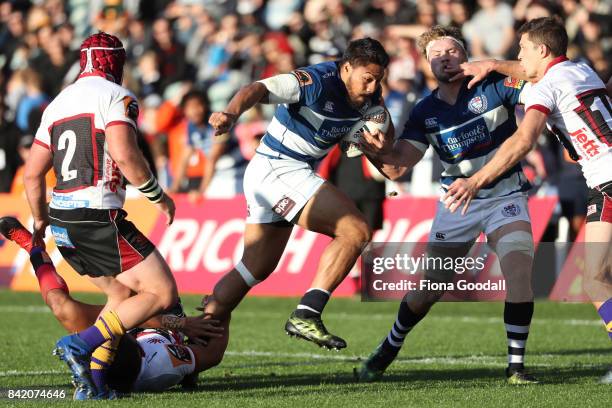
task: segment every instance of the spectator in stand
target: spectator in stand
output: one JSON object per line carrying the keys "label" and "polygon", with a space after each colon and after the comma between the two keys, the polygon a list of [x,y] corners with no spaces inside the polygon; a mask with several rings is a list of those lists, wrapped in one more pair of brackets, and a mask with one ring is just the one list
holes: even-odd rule
{"label": "spectator in stand", "polygon": [[20,155],[16,154],[20,141],[21,133],[14,123],[6,119],[5,112],[6,108],[2,102],[0,102],[0,193],[6,193],[10,192],[14,177],[18,169],[23,163]]}
{"label": "spectator in stand", "polygon": [[153,29],[154,49],[158,57],[158,61],[162,78],[161,83],[162,93],[168,85],[186,79],[187,67],[187,63],[185,57],[185,47],[176,41],[170,22],[165,18],[159,18],[153,24],[152,31]]}
{"label": "spectator in stand", "polygon": [[478,58],[491,57],[495,57],[503,59],[507,54],[515,40],[513,27],[514,21],[512,8],[506,3],[496,0],[478,0],[478,4],[480,8],[468,22],[463,27],[463,34],[469,44],[470,51],[473,57]]}

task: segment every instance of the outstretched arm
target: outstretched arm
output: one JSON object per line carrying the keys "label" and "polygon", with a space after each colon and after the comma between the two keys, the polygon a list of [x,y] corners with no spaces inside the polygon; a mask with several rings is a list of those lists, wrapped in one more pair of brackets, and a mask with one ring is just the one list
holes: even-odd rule
{"label": "outstretched arm", "polygon": [[260,81],[254,82],[240,89],[236,95],[230,101],[224,112],[216,112],[211,115],[209,122],[216,130],[216,135],[221,135],[228,132],[235,123],[241,114],[258,103],[266,103],[273,104],[298,102],[300,98],[300,84],[296,76],[292,74],[280,74]]}
{"label": "outstretched arm", "polygon": [[465,204],[461,214],[466,213],[470,203],[473,198],[482,187],[491,183],[510,169],[526,156],[532,148],[545,126],[547,115],[539,110],[531,109],[526,112],[525,117],[518,130],[502,144],[494,156],[483,168],[467,179],[457,179],[452,183],[444,197],[445,206],[453,212],[462,204]]}
{"label": "outstretched arm", "polygon": [[468,89],[482,80],[493,71],[497,72],[505,76],[528,81],[529,79],[518,61],[510,61],[490,59],[488,60],[476,61],[463,63],[456,69],[449,69],[447,72],[455,75],[449,80],[454,81],[463,79],[467,77],[472,77],[468,84]]}
{"label": "outstretched arm", "polygon": [[241,114],[266,98],[268,94],[267,88],[261,82],[254,82],[240,89],[230,101],[224,112],[215,112],[210,116],[209,121],[210,125],[214,127],[216,135],[221,135],[227,133],[233,126]]}

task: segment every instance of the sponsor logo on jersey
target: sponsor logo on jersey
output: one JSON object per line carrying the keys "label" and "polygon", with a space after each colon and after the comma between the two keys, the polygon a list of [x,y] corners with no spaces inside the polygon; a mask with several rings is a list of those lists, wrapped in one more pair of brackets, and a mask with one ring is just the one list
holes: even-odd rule
{"label": "sponsor logo on jersey", "polygon": [[504,207],[501,212],[504,217],[514,217],[518,216],[521,212],[520,207],[514,203],[504,206]]}
{"label": "sponsor logo on jersey", "polygon": [[71,241],[69,237],[67,229],[62,227],[51,225],[50,229],[53,236],[56,242],[56,245],[61,247],[70,248],[74,249],[75,247]]}
{"label": "sponsor logo on jersey", "polygon": [[424,122],[426,128],[430,128],[437,127],[438,125],[437,119],[436,117],[432,117],[430,118],[426,118]]}
{"label": "sponsor logo on jersey", "polygon": [[311,85],[313,82],[311,75],[307,71],[297,69],[299,70],[294,70],[293,73],[296,77],[297,78],[300,85],[300,86],[305,87],[303,86]]}
{"label": "sponsor logo on jersey", "polygon": [[445,240],[446,238],[446,233],[440,232],[436,232],[435,235],[435,239],[438,240]]}
{"label": "sponsor logo on jersey", "polygon": [[173,345],[166,345],[166,348],[170,356],[173,367],[177,367],[178,366],[187,364],[191,364],[192,361],[190,352],[186,346],[171,344]]}
{"label": "sponsor logo on jersey", "polygon": [[165,342],[161,339],[157,338],[151,338],[145,341],[148,343],[151,344],[162,344]]}
{"label": "sponsor logo on jersey", "polygon": [[72,194],[67,195],[63,194],[59,194],[54,192],[52,195],[52,201],[54,206],[61,208],[69,209],[84,208],[89,207],[89,200],[77,199],[76,200]]}
{"label": "sponsor logo on jersey", "polygon": [[476,126],[468,128],[450,137],[446,138],[440,146],[443,151],[449,154],[452,159],[457,159],[473,149],[478,149],[488,145],[491,143],[487,127],[482,124],[477,124]]}
{"label": "sponsor logo on jersey", "polygon": [[333,112],[334,110],[334,103],[331,101],[326,101],[324,106],[323,110],[329,112]]}
{"label": "sponsor logo on jersey", "polygon": [[599,147],[597,144],[597,140],[594,138],[589,139],[586,128],[581,128],[573,132],[569,132],[569,135],[576,140],[579,145],[580,150],[588,157],[593,157],[599,155]]}
{"label": "sponsor logo on jersey", "polygon": [[472,112],[476,114],[480,114],[485,112],[488,106],[488,102],[486,96],[482,95],[480,96],[476,96],[471,99],[468,103],[468,109]]}
{"label": "sponsor logo on jersey", "polygon": [[296,204],[291,198],[285,196],[273,206],[272,210],[277,214],[283,217],[286,217],[287,215],[293,208]]}
{"label": "sponsor logo on jersey", "polygon": [[526,81],[517,78],[513,78],[509,76],[503,81],[504,86],[517,89],[521,89]]}

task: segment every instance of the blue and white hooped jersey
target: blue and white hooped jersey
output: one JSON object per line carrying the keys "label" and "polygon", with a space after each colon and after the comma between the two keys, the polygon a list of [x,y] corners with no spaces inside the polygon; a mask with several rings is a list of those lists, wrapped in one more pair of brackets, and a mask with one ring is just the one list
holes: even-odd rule
{"label": "blue and white hooped jersey", "polygon": [[326,155],[346,134],[352,126],[373,103],[379,103],[380,97],[380,90],[376,93],[371,102],[356,110],[349,105],[346,87],[340,77],[338,62],[326,62],[295,70],[291,73],[298,79],[300,90],[298,103],[279,104],[257,151],[260,154],[274,158],[289,158],[312,164]]}
{"label": "blue and white hooped jersey", "polygon": [[[461,89],[454,105],[450,105],[435,96],[436,92],[426,97],[415,106],[400,138],[409,141],[424,152],[431,144],[439,156],[444,168],[440,181],[443,188],[449,186],[455,179],[469,177],[486,164],[494,155],[501,144],[517,130],[514,111],[515,105],[523,102],[521,97],[525,82],[494,73],[471,89],[467,89],[467,80]],[[479,191],[477,198],[499,197],[522,191],[526,191],[531,187],[523,173],[520,162],[495,181]]]}

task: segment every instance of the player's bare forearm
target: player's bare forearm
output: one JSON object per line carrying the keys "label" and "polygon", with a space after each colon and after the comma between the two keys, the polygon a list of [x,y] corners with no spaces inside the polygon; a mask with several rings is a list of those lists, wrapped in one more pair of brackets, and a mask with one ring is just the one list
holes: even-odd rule
{"label": "player's bare forearm", "polygon": [[382,174],[387,178],[391,180],[396,180],[406,173],[406,171],[409,169],[401,164],[401,160],[398,153],[395,150],[390,153],[385,155],[372,155],[371,153],[365,152],[367,158],[378,170]]}
{"label": "player's bare forearm", "polygon": [[491,160],[480,170],[470,177],[475,183],[478,189],[491,183],[509,170],[527,155],[531,150],[535,141],[532,137],[517,130],[515,134],[504,142]]}
{"label": "player's bare forearm", "polygon": [[106,137],[109,153],[119,168],[124,177],[134,186],[140,186],[146,183],[151,178],[152,174],[144,157],[137,144],[136,135],[133,129],[127,125],[118,125],[112,126],[106,129]]}
{"label": "player's bare forearm", "polygon": [[257,103],[266,101],[268,94],[267,88],[262,83],[254,82],[241,88],[230,101],[224,112],[237,116],[238,117],[244,112],[257,104]]}
{"label": "player's bare forearm", "polygon": [[402,176],[419,162],[423,156],[424,152],[420,150],[411,143],[405,140],[397,140],[394,144],[392,149],[386,152],[377,152],[371,148],[363,150],[370,161],[383,175],[391,180],[396,180]]}
{"label": "player's bare forearm", "polygon": [[492,64],[492,70],[493,70],[505,76],[510,76],[510,77],[527,81],[529,80],[524,70],[521,66],[519,62],[514,60],[510,61],[500,60],[491,60]]}
{"label": "player's bare forearm", "polygon": [[479,188],[492,182],[515,165],[529,153],[545,126],[546,122],[547,114],[535,109],[528,109],[522,122],[518,130],[502,144],[492,159],[479,171],[469,178],[476,182],[476,186]]}
{"label": "player's bare forearm", "polygon": [[46,174],[50,169],[52,165],[52,156],[49,150],[35,143],[30,150],[30,154],[26,163],[24,173],[24,184],[26,195],[34,220],[48,220],[48,212],[46,198],[46,182],[45,178]]}
{"label": "player's bare forearm", "polygon": [[33,177],[26,174],[24,176],[24,185],[29,206],[31,210],[32,216],[35,220],[42,220],[48,218],[48,212],[46,200],[46,184],[45,177]]}

